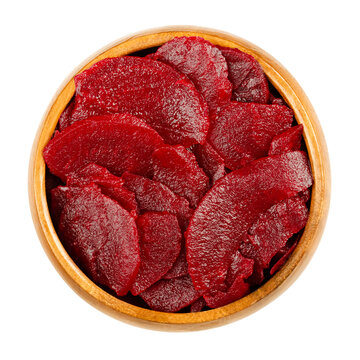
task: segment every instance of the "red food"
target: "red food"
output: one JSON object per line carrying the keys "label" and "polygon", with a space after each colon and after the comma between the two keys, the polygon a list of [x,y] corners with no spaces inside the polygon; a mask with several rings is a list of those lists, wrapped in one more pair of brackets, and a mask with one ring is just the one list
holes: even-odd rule
{"label": "red food", "polygon": [[281,105],[285,105],[286,107],[286,102],[281,98],[276,97],[270,93],[269,102],[271,104]]}
{"label": "red food", "polygon": [[204,291],[219,287],[224,283],[229,266],[235,253],[248,229],[258,217],[262,213],[276,203],[288,198],[309,187],[313,183],[306,154],[302,152],[296,151],[260,159],[251,163],[245,167],[229,174],[217,182],[205,196],[195,211],[188,228],[186,236],[187,258],[190,274],[197,290]]}
{"label": "red food", "polygon": [[100,190],[95,184],[83,187],[80,191],[70,195],[66,202],[61,215],[59,225],[59,232],[64,245],[76,261],[96,283],[104,285],[111,289],[119,296],[125,295],[128,291],[136,276],[140,263],[138,235],[134,218],[115,201],[102,194]]}
{"label": "red food", "polygon": [[67,176],[76,171],[91,163],[95,163],[106,168],[115,175],[120,175],[125,171],[130,171],[138,174],[147,175],[151,174],[151,155],[154,150],[163,144],[161,137],[151,128],[139,119],[131,115],[123,114],[118,115],[111,115],[92,118],[75,123],[60,133],[48,143],[44,150],[43,155],[47,165],[52,173],[64,180]]}
{"label": "red food", "polygon": [[164,279],[159,281],[149,288],[140,294],[144,301],[154,310],[166,312],[176,312],[196,301],[201,295],[195,289],[189,275],[178,278],[170,279]]}
{"label": "red food", "polygon": [[67,201],[70,192],[79,191],[77,188],[70,188],[67,186],[59,186],[57,187],[52,189],[50,193],[51,195],[51,204],[50,211],[52,219],[53,222],[55,226],[59,226],[58,225],[62,211]]}
{"label": "red food", "polygon": [[226,61],[220,50],[209,42],[200,37],[177,37],[167,42],[159,48],[155,54],[154,59],[159,60],[170,65],[180,72],[186,75],[194,84],[199,91],[203,96],[209,107],[210,115],[215,115],[220,107],[230,101],[232,89],[232,85],[228,79],[228,69]]}
{"label": "red food", "polygon": [[161,278],[173,265],[180,252],[182,235],[175,215],[164,213],[148,212],[143,215],[139,216],[136,221],[139,235],[140,255],[141,262],[139,270],[131,289],[131,293],[136,296],[148,288]]}
{"label": "red food", "polygon": [[267,79],[259,63],[254,58],[254,57],[235,48],[218,47],[225,58],[227,62],[228,66],[229,79],[233,85],[232,99],[241,102],[252,102],[265,104],[268,103],[270,94]]}
{"label": "red food", "polygon": [[243,279],[247,279],[253,273],[254,261],[253,259],[247,258],[242,255],[240,251],[236,251],[232,258],[232,261],[229,267],[226,278],[226,283],[229,287],[233,284],[237,277],[241,277]]}
{"label": "red food", "polygon": [[162,183],[170,188],[174,193],[184,197],[187,199],[192,207],[196,207],[198,203],[205,193],[209,188],[209,180],[202,169],[199,166],[194,155],[183,147],[179,145],[177,146],[164,146],[154,151],[152,156],[154,172],[153,179]]}
{"label": "red food", "polygon": [[189,202],[185,199],[175,194],[167,187],[159,182],[145,178],[140,176],[125,172],[122,176],[124,182],[124,186],[135,194],[136,200],[141,211],[147,211],[168,212],[177,216],[180,227],[184,230],[187,228],[189,220],[192,215],[193,211],[189,206]]}
{"label": "red food", "polygon": [[163,279],[171,279],[181,277],[188,274],[188,267],[186,259],[186,251],[184,246],[183,246],[178,257],[172,267],[163,277]]}
{"label": "red food", "polygon": [[290,151],[300,150],[301,146],[301,142],[303,130],[303,126],[301,124],[290,128],[284,132],[274,137],[271,142],[268,154],[270,155],[274,155]]}
{"label": "red food", "polygon": [[190,308],[190,312],[192,313],[195,312],[199,312],[203,310],[203,309],[206,305],[206,303],[203,297],[198,298],[195,302],[191,304]]}
{"label": "red food", "polygon": [[207,105],[192,83],[182,74],[176,71],[169,65],[148,58],[128,57],[106,58],[75,77],[76,92],[75,105],[72,114],[72,121],[82,120],[94,115],[99,115],[119,113],[129,113],[140,117],[161,135],[167,143],[178,144],[189,146],[195,143],[204,143],[209,125]]}
{"label": "red food", "polygon": [[112,174],[106,169],[91,162],[90,164],[78,171],[72,174],[67,177],[67,184],[71,186],[82,186],[93,182],[101,188],[102,193],[117,201],[125,209],[130,212],[138,213],[138,207],[135,198],[135,194],[124,187],[122,179]]}
{"label": "red food", "polygon": [[71,125],[72,121],[71,115],[74,108],[75,103],[74,100],[71,100],[65,109],[62,113],[59,119],[58,123],[59,129],[60,131],[67,127]]}
{"label": "red food", "polygon": [[275,263],[271,268],[270,271],[270,275],[272,275],[276,272],[283,266],[290,256],[296,247],[298,243],[298,239],[295,240],[290,246],[288,243],[281,249],[279,251],[276,255],[278,259]]}
{"label": "red food", "polygon": [[228,290],[224,291],[219,290],[203,295],[207,305],[211,308],[215,308],[226,305],[241,298],[249,292],[250,285],[244,281],[242,277],[240,276],[235,279],[234,283],[230,286]]}
{"label": "red food", "polygon": [[226,175],[225,164],[223,159],[207,141],[203,145],[199,144],[194,145],[191,150],[194,154],[199,165],[204,171],[207,176],[211,179],[211,183],[212,185],[221,178]]}
{"label": "red food", "polygon": [[223,108],[214,122],[209,133],[209,141],[215,149],[223,158],[227,167],[233,170],[243,167],[248,163],[254,160],[267,155],[272,139],[277,135],[290,128],[293,120],[293,115],[292,110],[284,106],[274,105],[266,105],[251,103],[243,103],[231,102],[229,105]]}
{"label": "red food", "polygon": [[253,251],[249,253],[243,251],[243,255],[255,259],[258,264],[264,268],[268,267],[272,259],[280,249],[284,247],[288,239],[294,234],[300,231],[306,224],[308,217],[308,210],[302,198],[298,197],[283,200],[283,201],[274,205],[261,215],[259,217],[250,228],[247,235],[248,241],[253,246]]}

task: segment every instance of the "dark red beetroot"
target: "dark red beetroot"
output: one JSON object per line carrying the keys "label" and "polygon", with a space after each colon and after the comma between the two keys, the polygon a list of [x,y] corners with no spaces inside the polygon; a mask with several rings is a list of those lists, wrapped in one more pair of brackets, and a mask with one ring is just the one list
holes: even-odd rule
{"label": "dark red beetroot", "polygon": [[203,145],[199,144],[194,145],[191,150],[194,154],[199,165],[204,171],[211,181],[211,186],[219,179],[226,175],[225,164],[222,158],[208,142],[205,142]]}
{"label": "dark red beetroot", "polygon": [[229,79],[233,85],[232,99],[241,102],[252,102],[265,104],[268,103],[270,94],[267,79],[259,63],[254,58],[254,57],[239,50],[234,48],[218,47],[225,58],[227,62],[228,66]]}
{"label": "dark red beetroot", "polygon": [[301,142],[303,130],[303,125],[301,124],[290,128],[284,132],[274,137],[271,142],[268,154],[270,155],[274,155],[290,151],[300,150],[301,146]]}
{"label": "dark red beetroot", "polygon": [[117,201],[123,208],[130,212],[133,211],[138,214],[138,208],[134,193],[123,186],[123,180],[117,176],[113,175],[106,169],[91,162],[90,164],[72,174],[67,177],[67,184],[70,186],[82,186],[93,182],[101,188],[102,193]]}
{"label": "dark red beetroot", "polygon": [[135,193],[136,200],[141,211],[147,211],[168,212],[176,215],[180,226],[184,230],[187,228],[189,220],[192,215],[193,211],[189,206],[189,202],[185,199],[175,194],[167,187],[159,182],[126,172],[121,176],[124,181],[124,186],[134,193]]}
{"label": "dark red beetroot", "polygon": [[279,203],[274,205],[261,215],[259,217],[250,228],[247,235],[247,241],[253,247],[253,251],[249,252],[243,251],[244,255],[249,257],[255,259],[258,264],[264,268],[268,267],[271,260],[280,249],[284,247],[288,239],[294,234],[300,231],[306,224],[308,217],[308,210],[302,198],[297,196],[293,198],[287,199]]}
{"label": "dark red beetroot", "polygon": [[193,304],[191,304],[190,308],[190,312],[199,312],[203,310],[203,309],[206,305],[206,303],[203,297],[198,298]]}
{"label": "dark red beetroot", "polygon": [[253,259],[247,258],[243,256],[239,250],[237,251],[236,251],[232,258],[232,260],[227,273],[226,280],[226,284],[228,287],[232,285],[236,279],[237,277],[241,277],[242,279],[246,279],[253,273],[254,261]]}
{"label": "dark red beetroot", "polygon": [[296,151],[260,159],[249,164],[245,167],[229,174],[217,182],[213,187],[204,197],[192,217],[186,234],[187,256],[189,271],[196,289],[200,291],[219,288],[225,281],[228,269],[234,255],[248,229],[261,214],[276,203],[293,196],[299,192],[308,188],[313,183],[306,154],[302,152]]}
{"label": "dark red beetroot", "polygon": [[182,235],[177,220],[176,216],[168,213],[147,212],[137,218],[136,222],[139,234],[140,256],[141,261],[139,270],[134,282],[131,287],[131,293],[136,296],[148,288],[161,278],[173,265],[180,252]]}
{"label": "dark red beetroot", "polygon": [[232,89],[232,85],[228,79],[228,67],[225,59],[220,50],[209,42],[199,37],[177,37],[167,42],[158,49],[153,58],[161,61],[170,65],[180,72],[186,75],[194,84],[199,91],[203,96],[209,107],[210,115],[216,115],[218,108],[230,101]]}
{"label": "dark red beetroot", "polygon": [[58,123],[59,129],[60,131],[67,127],[67,126],[71,125],[72,122],[71,115],[74,108],[75,102],[73,98],[62,113],[59,119]]}
{"label": "dark red beetroot", "polygon": [[176,312],[191,304],[201,296],[195,289],[189,275],[178,278],[160,280],[148,289],[141,293],[140,295],[149,306],[151,309],[166,312]]}
{"label": "dark red beetroot", "polygon": [[199,166],[194,155],[182,146],[178,145],[179,146],[164,146],[154,151],[152,156],[154,172],[153,179],[162,183],[170,188],[174,193],[184,197],[187,199],[192,207],[196,207],[199,202],[209,188],[209,180],[202,169]]}
{"label": "dark red beetroot", "polygon": [[272,275],[276,272],[283,266],[290,256],[296,247],[298,243],[299,239],[297,239],[291,244],[287,243],[283,248],[279,250],[279,252],[275,255],[273,259],[277,259],[277,260],[271,268],[270,271],[270,275]]}
{"label": "dark red beetroot", "polygon": [[127,293],[137,274],[140,263],[138,235],[134,218],[115,201],[102,194],[100,188],[93,184],[84,187],[74,195],[70,194],[63,209],[59,224],[59,232],[64,245],[71,255],[84,270],[96,283],[104,285],[113,290],[117,295],[121,296]]}
{"label": "dark red beetroot", "polygon": [[181,277],[188,274],[188,267],[186,259],[186,251],[184,246],[183,246],[178,257],[172,267],[163,277],[163,279],[169,279]]}
{"label": "dark red beetroot", "polygon": [[82,168],[90,163],[95,163],[106,168],[115,175],[120,175],[125,171],[129,171],[143,175],[150,175],[152,170],[151,163],[151,155],[154,150],[162,145],[163,141],[159,135],[151,128],[139,119],[131,115],[123,114],[117,115],[110,115],[92,118],[87,120],[79,121],[68,127],[51,140],[49,142],[45,148],[43,154],[45,161],[51,172],[63,180],[72,173]]}
{"label": "dark red beetroot", "polygon": [[167,143],[178,144],[189,146],[195,143],[204,143],[209,125],[207,105],[192,83],[182,74],[178,72],[168,65],[148,58],[128,57],[122,57],[105,59],[93,65],[90,69],[86,70],[75,77],[76,93],[75,104],[72,114],[72,121],[82,120],[94,115],[99,115],[119,113],[129,113],[140,117],[161,135]]}
{"label": "dark red beetroot", "polygon": [[266,105],[251,103],[244,103],[232,102],[225,106],[221,111],[216,119],[213,123],[209,132],[209,141],[224,160],[227,167],[233,170],[243,167],[248,163],[254,160],[267,155],[272,139],[277,135],[290,128],[293,120],[293,115],[292,110],[284,106],[274,105]]}

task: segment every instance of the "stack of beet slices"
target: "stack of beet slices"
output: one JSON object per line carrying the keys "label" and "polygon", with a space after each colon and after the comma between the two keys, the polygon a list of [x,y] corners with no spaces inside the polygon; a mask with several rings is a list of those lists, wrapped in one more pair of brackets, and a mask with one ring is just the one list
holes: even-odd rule
{"label": "stack of beet slices", "polygon": [[116,296],[158,311],[170,312],[185,311],[196,312],[225,305],[242,297],[263,283],[283,265],[296,246],[308,218],[308,205],[312,177],[306,152],[302,151],[302,126],[295,123],[292,111],[282,100],[269,91],[269,84],[259,63],[251,56],[236,49],[217,47],[200,37],[180,37],[167,42],[154,53],[143,57],[127,56],[102,60],[75,77],[76,92],[74,97],[60,117],[57,130],[43,152],[48,169],[47,186],[51,215],[62,243],[75,262],[94,282]]}

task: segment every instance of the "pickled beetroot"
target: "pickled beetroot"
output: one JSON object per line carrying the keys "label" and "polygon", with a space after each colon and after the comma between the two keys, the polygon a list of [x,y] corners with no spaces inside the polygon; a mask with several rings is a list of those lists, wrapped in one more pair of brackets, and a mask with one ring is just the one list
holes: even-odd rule
{"label": "pickled beetroot", "polygon": [[217,182],[204,197],[194,213],[187,230],[186,241],[189,271],[195,287],[199,291],[217,288],[225,282],[227,271],[234,253],[239,247],[241,241],[248,229],[260,214],[276,203],[288,198],[309,187],[313,183],[306,154],[298,151],[263,158],[253,162],[243,168],[229,174]]}
{"label": "pickled beetroot", "polygon": [[304,201],[301,197],[296,197],[284,200],[272,206],[257,219],[249,229],[247,234],[248,242],[253,247],[251,252],[243,251],[243,255],[255,259],[258,264],[264,268],[268,267],[272,258],[284,247],[288,239],[294,234],[301,230],[306,224],[308,217],[308,211]]}
{"label": "pickled beetroot", "polygon": [[267,79],[260,65],[253,56],[234,48],[218,47],[225,58],[227,62],[228,66],[229,79],[233,86],[232,99],[241,102],[252,102],[265,104],[268,103],[270,94]]}
{"label": "pickled beetroot", "polygon": [[78,266],[96,283],[131,304],[147,304],[151,309],[169,312],[186,311],[197,312],[226,305],[241,298],[261,285],[285,263],[300,240],[301,232],[307,221],[312,178],[307,155],[301,151],[303,125],[291,127],[294,121],[292,111],[268,81],[261,67],[253,57],[236,49],[218,47],[199,37],[180,37],[169,41],[150,54],[155,48],[124,57],[102,60],[75,77],[75,94],[61,115],[55,132],[43,152],[46,165],[46,192],[53,223],[65,248]]}
{"label": "pickled beetroot", "polygon": [[124,182],[124,186],[135,194],[136,200],[141,211],[147,211],[168,212],[177,216],[180,227],[184,230],[187,228],[189,220],[192,215],[193,211],[189,206],[189,202],[185,199],[175,194],[167,187],[159,182],[136,175],[125,172],[122,176]]}
{"label": "pickled beetroot", "polygon": [[300,150],[303,130],[303,125],[299,124],[301,125],[294,126],[282,133],[274,137],[271,142],[268,154],[270,155],[274,155],[289,151]]}
{"label": "pickled beetroot", "polygon": [[221,178],[226,175],[225,164],[223,159],[207,141],[203,145],[199,144],[194,145],[191,150],[194,154],[199,165],[204,171],[207,176],[211,179],[211,183],[212,185]]}
{"label": "pickled beetroot", "polygon": [[254,160],[267,155],[272,139],[277,135],[290,128],[293,120],[293,114],[291,110],[285,106],[273,105],[266,105],[251,103],[243,103],[231,102],[225,107],[221,111],[211,127],[209,134],[209,141],[224,160],[226,166],[233,170],[243,167],[248,163]]}
{"label": "pickled beetroot", "polygon": [[75,78],[76,91],[74,108],[71,115],[73,121],[82,120],[94,115],[99,115],[119,113],[129,113],[140,117],[161,135],[167,143],[189,146],[195,143],[204,143],[209,124],[207,105],[191,81],[168,65],[148,58],[128,57],[121,57],[105,59],[95,64],[89,69],[79,74]]}
{"label": "pickled beetroot", "polygon": [[140,263],[138,235],[134,218],[115,201],[102,194],[100,188],[93,184],[83,187],[81,192],[71,193],[64,206],[59,223],[59,232],[64,245],[83,269],[95,282],[106,286],[120,296],[125,295],[133,282],[138,270]]}
{"label": "pickled beetroot", "polygon": [[183,246],[178,257],[172,267],[163,277],[163,279],[169,279],[181,277],[188,274],[188,267],[186,259],[186,251],[184,246]]}
{"label": "pickled beetroot", "polygon": [[158,49],[153,58],[168,64],[187,76],[194,84],[199,91],[203,96],[209,107],[210,115],[214,117],[220,107],[230,101],[232,89],[232,85],[228,78],[228,67],[225,59],[220,50],[209,42],[200,37],[177,37],[167,42]]}
{"label": "pickled beetroot", "polygon": [[179,254],[181,246],[181,241],[182,235],[175,215],[164,213],[148,212],[143,215],[139,216],[136,221],[139,235],[140,255],[141,262],[139,270],[134,282],[131,287],[131,293],[136,296],[148,288],[161,278],[171,268]]}
{"label": "pickled beetroot", "polygon": [[87,120],[79,121],[68,127],[51,140],[44,149],[43,156],[51,172],[63,180],[72,173],[82,168],[90,163],[95,163],[106,168],[115,175],[120,175],[125,171],[130,171],[138,174],[147,175],[151,174],[152,169],[151,164],[151,155],[154,150],[162,145],[163,141],[159,135],[151,128],[139,119],[133,116],[125,114],[119,115],[111,115],[93,118]]}
{"label": "pickled beetroot", "polygon": [[201,295],[195,289],[189,275],[187,275],[179,278],[169,279],[164,279],[159,281],[149,288],[140,294],[144,301],[148,304],[151,309],[166,312],[176,312],[196,301]]}
{"label": "pickled beetroot", "polygon": [[162,183],[170,188],[175,193],[187,199],[192,207],[196,207],[198,203],[205,193],[209,188],[209,180],[202,169],[199,166],[194,155],[182,146],[178,145],[179,146],[164,146],[155,150],[152,156],[154,171],[153,179]]}
{"label": "pickled beetroot", "polygon": [[122,179],[112,174],[106,169],[93,163],[90,164],[67,177],[67,184],[71,186],[82,186],[93,182],[101,188],[102,193],[117,201],[122,207],[130,212],[133,211],[138,214],[138,207],[135,198],[135,194],[124,187]]}

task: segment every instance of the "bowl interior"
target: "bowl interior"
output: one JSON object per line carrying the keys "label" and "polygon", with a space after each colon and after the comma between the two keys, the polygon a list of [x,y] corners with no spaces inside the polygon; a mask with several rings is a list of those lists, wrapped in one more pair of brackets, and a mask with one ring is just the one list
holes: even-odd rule
{"label": "bowl interior", "polygon": [[[328,156],[325,141],[315,113],[308,99],[293,77],[272,57],[254,45],[240,38],[213,30],[194,28],[167,28],[145,32],[122,39],[100,51],[85,62],[69,76],[53,99],[43,119],[34,142],[29,175],[29,188],[31,207],[34,221],[39,237],[46,252],[61,275],[76,292],[91,304],[103,311],[126,322],[150,328],[178,330],[194,330],[223,324],[245,316],[255,311],[269,302],[277,296],[291,284],[301,272],[310,259],[318,244],[325,224],[329,203],[329,194],[330,188]],[[297,122],[304,125],[304,138],[310,160],[314,181],[311,200],[309,220],[297,247],[284,266],[262,286],[242,299],[220,308],[197,313],[183,313],[169,314],[146,309],[125,302],[111,295],[93,283],[77,266],[64,249],[53,226],[48,208],[45,187],[45,172],[46,168],[42,155],[43,148],[51,138],[60,115],[74,94],[75,88],[73,77],[103,58],[121,56],[159,46],[176,36],[200,36],[216,45],[235,47],[254,56],[258,60],[270,82],[293,110]]]}

